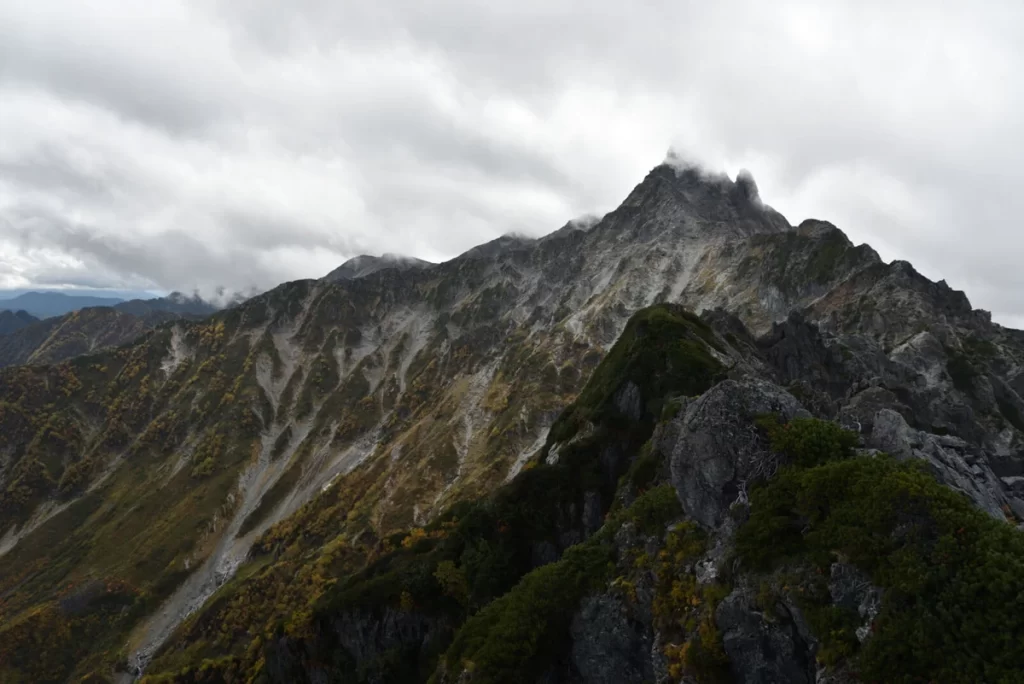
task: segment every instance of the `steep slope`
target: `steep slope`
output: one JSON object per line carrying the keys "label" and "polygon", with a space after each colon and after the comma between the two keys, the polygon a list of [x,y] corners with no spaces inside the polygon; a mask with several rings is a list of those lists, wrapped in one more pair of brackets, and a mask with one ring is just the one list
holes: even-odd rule
{"label": "steep slope", "polygon": [[28,363],[52,363],[107,347],[120,345],[134,340],[151,327],[149,323],[140,318],[105,307],[84,309],[36,322],[0,339],[0,367]]}
{"label": "steep slope", "polygon": [[[729,180],[663,164],[652,171],[619,208],[587,230],[563,230],[541,240],[420,269],[383,269],[351,280],[292,282],[203,321],[164,326],[128,346],[52,366],[9,369],[0,373],[0,591],[4,624],[23,625],[27,635],[53,626],[53,671],[36,679],[143,668],[180,625],[220,589],[209,609],[237,590],[247,597],[281,595],[265,619],[212,621],[240,631],[223,646],[258,662],[267,635],[252,627],[284,620],[304,625],[305,594],[362,565],[375,539],[434,520],[453,503],[493,492],[547,450],[549,427],[579,392],[633,313],[656,302],[677,302],[695,310],[724,309],[711,318],[723,331],[713,352],[755,368],[765,365],[812,410],[872,433],[880,410],[889,435],[912,455],[921,454],[995,515],[1014,510],[1021,435],[1017,386],[1024,339],[971,310],[962,294],[928,282],[902,264],[884,265],[869,247],[855,247],[832,225],[808,221],[796,228],[761,203],[750,177]],[[289,564],[243,565],[256,541],[261,554],[277,549]],[[84,596],[82,613],[66,613],[52,597],[59,585],[61,599]],[[207,653],[201,639],[185,640],[181,663]],[[857,323],[854,307],[871,297],[871,325]],[[97,593],[96,581],[117,591]]]}
{"label": "steep slope", "polygon": [[14,311],[4,310],[0,312],[0,335],[6,335],[17,331],[29,325],[38,321],[38,319],[27,312],[22,310]]}
{"label": "steep slope", "polygon": [[[907,454],[896,460],[856,449],[859,435],[811,417],[796,398],[778,386],[788,337],[776,335],[751,344],[738,321],[718,312],[704,320],[664,304],[637,314],[574,404],[561,415],[546,446],[515,479],[484,499],[455,506],[428,525],[379,540],[351,510],[357,494],[340,485],[260,540],[255,554],[236,579],[187,622],[152,667],[154,681],[389,682],[657,682],[974,681],[1011,677],[1024,664],[1018,642],[991,639],[992,631],[1021,635],[1024,537],[1011,526],[979,512],[969,499],[942,486]],[[828,341],[805,329],[802,348],[828,354]],[[862,437],[872,447],[892,436],[878,428]],[[995,605],[972,594],[981,587],[999,598]],[[940,467],[933,454],[917,453],[921,462]]]}
{"label": "steep slope", "polygon": [[15,332],[0,338],[0,367],[30,363],[35,364],[53,363],[106,348],[118,346],[132,342],[155,326],[167,321],[177,319],[177,315],[166,312],[157,311],[141,317],[122,312],[107,306],[83,309],[32,323]]}

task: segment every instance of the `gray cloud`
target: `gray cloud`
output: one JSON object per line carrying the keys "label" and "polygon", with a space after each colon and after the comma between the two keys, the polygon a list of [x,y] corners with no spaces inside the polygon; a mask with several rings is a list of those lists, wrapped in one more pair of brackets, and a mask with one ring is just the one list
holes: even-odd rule
{"label": "gray cloud", "polygon": [[0,287],[55,284],[213,291],[271,286],[283,280],[321,275],[357,252],[401,252],[437,261],[507,232],[541,235],[577,215],[610,211],[672,144],[713,169],[752,169],[763,199],[796,222],[808,216],[828,219],[888,257],[908,259],[931,278],[945,278],[1003,321],[1024,323],[1024,305],[1019,301],[1024,175],[1016,157],[1024,139],[1024,6],[1011,0],[968,3],[892,2],[584,2],[580,0],[482,3],[469,0],[349,2],[314,0],[205,3],[41,0],[0,6]]}

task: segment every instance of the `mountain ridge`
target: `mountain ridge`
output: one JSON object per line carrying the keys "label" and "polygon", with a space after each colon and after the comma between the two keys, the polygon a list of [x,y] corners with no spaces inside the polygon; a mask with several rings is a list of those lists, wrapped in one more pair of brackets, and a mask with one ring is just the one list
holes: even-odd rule
{"label": "mountain ridge", "polygon": [[79,309],[90,307],[113,306],[123,303],[124,299],[103,297],[71,295],[58,292],[45,292],[31,291],[6,300],[0,300],[0,306],[7,308],[13,307],[14,310],[25,310],[38,318],[46,318],[64,315]]}
{"label": "mountain ridge", "polygon": [[200,319],[217,311],[216,307],[197,296],[188,297],[179,293],[173,293],[167,297],[150,300],[133,300],[122,302],[114,306],[84,307],[62,315],[27,322],[0,339],[0,367],[30,363],[56,363],[79,355],[93,353],[104,348],[120,346],[132,342],[151,330],[169,321],[181,319]]}
{"label": "mountain ridge", "polygon": [[[343,526],[378,534],[426,525],[455,502],[484,495],[512,480],[552,446],[550,432],[637,310],[667,301],[716,317],[758,364],[769,363],[785,385],[805,383],[803,401],[822,415],[851,421],[881,402],[909,421],[909,428],[967,436],[984,455],[972,457],[993,474],[976,482],[950,464],[946,479],[960,482],[992,516],[1018,501],[1001,478],[1019,474],[1024,378],[1022,342],[969,305],[964,294],[928,281],[902,263],[884,264],[870,247],[854,245],[832,224],[807,220],[795,228],[761,203],[752,180],[707,179],[697,171],[663,165],[652,170],[619,207],[587,230],[559,231],[524,248],[462,257],[424,269],[384,269],[336,282],[307,280],[287,283],[203,322],[180,321],[159,328],[132,345],[55,366],[3,370],[0,423],[7,435],[0,478],[9,503],[0,514],[0,576],[32,576],[5,610],[21,616],[54,571],[76,578],[86,566],[142,587],[133,602],[146,607],[134,622],[110,628],[130,642],[120,667],[143,670],[180,625],[236,574],[259,539],[293,537],[295,519],[323,509],[325,497],[344,497]],[[107,540],[113,524],[125,540],[145,521],[149,526],[124,562],[75,546],[85,539]],[[57,529],[72,530],[69,540],[41,546],[28,541]],[[114,650],[98,650],[74,667],[99,666]],[[164,511],[158,501],[193,501]],[[813,328],[828,336],[829,346],[810,335]],[[758,345],[771,338],[769,362]],[[202,529],[197,539],[178,530]]]}
{"label": "mountain ridge", "polygon": [[361,278],[385,269],[408,270],[429,268],[435,264],[424,260],[390,253],[386,253],[379,257],[368,255],[361,255],[351,258],[325,276],[323,280],[327,282],[333,282]]}
{"label": "mountain ridge", "polygon": [[33,323],[37,322],[39,319],[24,310],[10,311],[12,310],[2,310],[0,313],[0,335],[4,335],[16,332]]}

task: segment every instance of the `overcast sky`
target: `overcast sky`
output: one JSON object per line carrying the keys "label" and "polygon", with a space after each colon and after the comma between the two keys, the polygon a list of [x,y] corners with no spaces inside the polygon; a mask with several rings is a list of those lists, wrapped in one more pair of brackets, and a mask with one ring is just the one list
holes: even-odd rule
{"label": "overcast sky", "polygon": [[751,169],[764,199],[796,223],[809,216],[830,220],[859,242],[868,241],[888,259],[904,257],[932,278],[945,278],[1005,323],[1024,324],[1024,164],[1024,2],[1001,2],[647,2],[620,0],[481,2],[477,0],[216,0],[188,3],[166,0],[0,0],[0,287],[69,285],[161,290],[268,287],[289,279],[318,277],[356,253],[397,252],[439,261],[509,231],[541,235],[582,214],[611,211],[672,146],[716,169]]}

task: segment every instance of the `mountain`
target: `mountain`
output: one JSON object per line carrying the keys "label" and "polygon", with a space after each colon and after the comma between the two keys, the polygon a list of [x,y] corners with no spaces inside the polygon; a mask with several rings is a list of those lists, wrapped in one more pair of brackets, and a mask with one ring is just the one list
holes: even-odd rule
{"label": "mountain", "polygon": [[19,330],[39,320],[24,310],[14,311],[4,310],[0,312],[0,335],[5,335]]}
{"label": "mountain", "polygon": [[393,254],[385,254],[380,257],[365,255],[355,257],[347,261],[324,277],[323,280],[327,282],[334,282],[362,278],[386,269],[401,271],[417,270],[428,268],[434,265],[430,262],[411,257],[407,257]]}
{"label": "mountain", "polygon": [[26,292],[7,299],[0,299],[0,307],[12,310],[23,310],[37,318],[48,318],[60,316],[86,308],[107,307],[137,316],[143,316],[159,311],[191,316],[206,316],[221,308],[204,300],[197,294],[190,296],[177,292],[172,293],[166,297],[126,300],[114,297],[104,297],[81,295],[73,295],[57,292]]}
{"label": "mountain", "polygon": [[26,311],[38,318],[46,318],[60,316],[84,308],[90,307],[113,306],[124,301],[117,298],[69,295],[57,292],[28,292],[0,302],[0,306],[13,311],[20,310]]}
{"label": "mountain", "polygon": [[884,263],[868,246],[855,246],[832,224],[811,220],[794,227],[762,202],[748,173],[734,180],[667,163],[652,170],[618,208],[587,229],[567,228],[540,240],[510,241],[427,268],[383,268],[354,277],[288,283],[201,321],[174,321],[124,346],[50,365],[0,370],[0,679],[128,681],[143,670],[152,681],[642,682],[647,681],[1011,681],[1020,668],[1024,555],[1015,525],[1024,515],[1024,332],[1004,329],[945,283],[931,283],[905,262]]}
{"label": "mountain", "polygon": [[[162,324],[179,319],[200,320],[218,309],[197,297],[190,298],[174,294],[166,298],[147,300],[134,300],[111,307],[90,307],[40,321],[35,319],[0,339],[0,367],[30,363],[37,364],[55,363],[110,347],[118,347],[132,342]],[[0,316],[0,325],[4,319],[4,311]]]}
{"label": "mountain", "polygon": [[54,363],[106,348],[118,346],[132,342],[161,322],[178,318],[172,314],[162,313],[146,318],[135,316],[107,307],[97,307],[78,310],[61,316],[48,318],[28,325],[10,334],[0,337],[0,367],[24,364],[41,364]]}
{"label": "mountain", "polygon": [[[80,296],[97,297],[105,299],[118,299],[126,301],[133,299],[146,299],[153,296],[152,292],[139,290],[100,289],[79,288],[66,288],[48,289],[42,292],[52,293],[61,293],[70,296]],[[33,289],[14,288],[10,289],[0,289],[0,302],[25,294],[38,291]]]}
{"label": "mountain", "polygon": [[113,306],[117,310],[137,316],[151,315],[155,312],[166,312],[182,316],[205,317],[217,311],[220,307],[203,299],[197,294],[190,296],[185,295],[179,292],[174,292],[166,297],[149,299],[137,299],[126,301]]}

